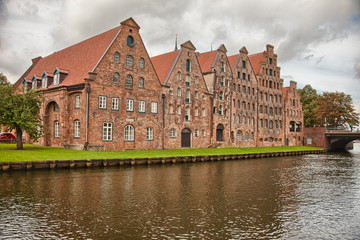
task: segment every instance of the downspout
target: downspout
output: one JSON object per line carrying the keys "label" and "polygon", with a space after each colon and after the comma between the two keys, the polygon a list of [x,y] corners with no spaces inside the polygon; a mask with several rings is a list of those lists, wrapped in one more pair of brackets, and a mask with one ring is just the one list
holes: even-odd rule
{"label": "downspout", "polygon": [[165,98],[166,98],[165,94],[162,94],[162,100],[163,104],[162,109],[163,114],[162,119],[162,126],[163,130],[162,137],[162,149],[165,149]]}
{"label": "downspout", "polygon": [[86,116],[85,133],[85,139],[84,150],[88,150],[87,149],[89,143],[88,140],[88,136],[89,120],[89,100],[90,90],[91,92],[90,84],[87,84],[86,87],[86,93],[87,91],[86,98]]}

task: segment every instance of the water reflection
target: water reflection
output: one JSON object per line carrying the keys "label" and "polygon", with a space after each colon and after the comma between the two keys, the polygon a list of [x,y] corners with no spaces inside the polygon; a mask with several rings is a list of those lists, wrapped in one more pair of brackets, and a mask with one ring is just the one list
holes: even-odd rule
{"label": "water reflection", "polygon": [[358,152],[343,154],[333,154],[313,155],[284,158],[257,159],[237,161],[188,164],[141,166],[122,168],[63,170],[2,173],[0,181],[0,236],[5,239],[206,239],[359,239],[360,219],[360,156]]}

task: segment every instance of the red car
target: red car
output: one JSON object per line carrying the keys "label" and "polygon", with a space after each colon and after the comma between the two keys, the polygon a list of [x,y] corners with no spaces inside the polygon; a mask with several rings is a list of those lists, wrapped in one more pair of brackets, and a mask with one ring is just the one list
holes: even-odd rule
{"label": "red car", "polygon": [[16,139],[17,138],[13,135],[15,134],[9,133],[0,133],[0,143],[7,142],[14,142]]}

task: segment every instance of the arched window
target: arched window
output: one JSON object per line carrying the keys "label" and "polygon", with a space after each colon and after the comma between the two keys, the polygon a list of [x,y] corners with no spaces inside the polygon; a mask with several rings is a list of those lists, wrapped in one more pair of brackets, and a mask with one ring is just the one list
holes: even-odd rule
{"label": "arched window", "polygon": [[241,130],[238,130],[237,133],[236,137],[237,141],[241,141],[242,139],[242,134]]}
{"label": "arched window", "polygon": [[74,123],[74,138],[80,138],[80,120],[75,120]]}
{"label": "arched window", "polygon": [[189,103],[190,101],[190,94],[191,96],[190,90],[187,89],[186,92],[186,103]]}
{"label": "arched window", "polygon": [[124,141],[134,141],[135,131],[134,132],[134,127],[131,125],[126,125],[124,129]]}
{"label": "arched window", "polygon": [[120,61],[120,55],[117,51],[114,55],[114,61],[115,63],[119,63]]}
{"label": "arched window", "polygon": [[245,124],[246,122],[246,118],[243,114],[242,119],[242,124]]}
{"label": "arched window", "polygon": [[185,112],[185,120],[188,120],[186,121],[190,120],[190,107],[186,107]]}
{"label": "arched window", "polygon": [[219,112],[218,110],[219,115],[222,115],[223,108],[221,104],[219,107]]}
{"label": "arched window", "polygon": [[254,140],[254,132],[252,132],[251,135],[251,140]]}
{"label": "arched window", "polygon": [[197,108],[195,108],[194,115],[196,117],[198,117],[199,111],[199,109]]}
{"label": "arched window", "polygon": [[113,78],[113,80],[114,84],[118,84],[119,82],[119,73],[115,72]]}
{"label": "arched window", "polygon": [[133,62],[133,57],[130,55],[128,55],[126,59],[126,65],[129,66],[133,66],[134,60]]}
{"label": "arched window", "polygon": [[126,86],[133,86],[133,79],[131,75],[127,75],[125,83]]}
{"label": "arched window", "polygon": [[191,71],[191,63],[189,59],[187,59],[186,62],[186,71],[189,72]]}
{"label": "arched window", "polygon": [[127,39],[127,45],[129,46],[133,46],[133,44],[134,40],[132,36],[128,36]]}
{"label": "arched window", "polygon": [[144,58],[140,58],[139,65],[139,66],[142,70],[145,66],[145,62]]}
{"label": "arched window", "polygon": [[220,100],[223,100],[223,93],[224,92],[220,91],[219,96]]}
{"label": "arched window", "polygon": [[176,136],[176,131],[173,127],[171,130],[170,128],[170,136],[171,138],[175,138]]}
{"label": "arched window", "polygon": [[140,77],[139,80],[139,88],[144,88],[144,78]]}
{"label": "arched window", "polygon": [[190,76],[188,73],[186,76],[186,86],[190,86]]}

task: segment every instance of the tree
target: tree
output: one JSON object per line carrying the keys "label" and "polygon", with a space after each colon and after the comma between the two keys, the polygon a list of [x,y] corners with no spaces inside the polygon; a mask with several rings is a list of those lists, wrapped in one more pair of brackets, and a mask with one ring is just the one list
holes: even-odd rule
{"label": "tree", "polygon": [[7,86],[11,85],[9,81],[8,81],[6,76],[4,74],[0,73],[0,87]]}
{"label": "tree", "polygon": [[41,125],[40,112],[40,108],[43,96],[41,96],[39,92],[33,91],[28,91],[25,93],[18,93],[12,89],[11,85],[4,85],[0,87],[0,125],[6,126],[7,130],[11,131],[12,130],[16,130],[16,136],[17,150],[23,150],[22,138],[22,134],[24,130],[29,135],[30,139],[34,140],[38,139],[41,135],[43,131],[43,126]]}
{"label": "tree", "polygon": [[359,114],[356,113],[353,105],[351,96],[346,94],[342,92],[324,92],[320,97],[318,101],[318,106],[314,109],[314,113],[316,117],[321,123],[334,128],[347,124],[357,125],[359,122]]}
{"label": "tree", "polygon": [[318,95],[316,90],[311,87],[312,86],[308,84],[302,89],[297,89],[300,94],[300,101],[302,102],[302,106],[304,119],[304,126],[307,127],[311,127],[315,126],[320,125],[320,123],[316,117],[313,111],[317,106],[318,105],[319,95]]}

